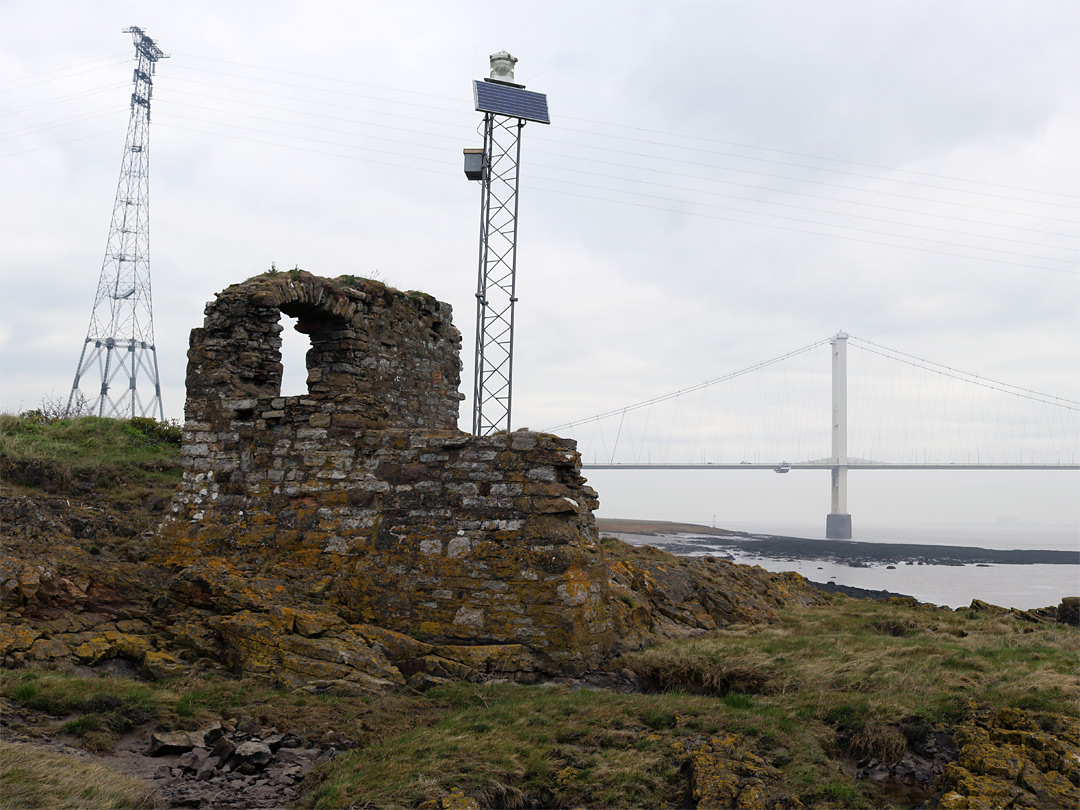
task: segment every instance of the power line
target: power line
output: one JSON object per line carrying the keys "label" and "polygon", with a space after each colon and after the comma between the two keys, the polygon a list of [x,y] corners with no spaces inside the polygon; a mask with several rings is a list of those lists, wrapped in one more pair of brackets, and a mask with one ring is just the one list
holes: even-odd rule
{"label": "power line", "polygon": [[8,109],[0,113],[0,116],[4,116],[16,114],[29,110],[49,106],[67,101],[73,98],[84,97],[117,90],[129,86],[126,83],[122,84],[116,84],[105,87],[87,91],[80,91],[46,101],[25,105],[23,107]]}
{"label": "power line", "polygon": [[[993,235],[981,234],[914,223],[910,223],[838,211],[831,211],[818,208],[730,195],[707,190],[701,190],[633,178],[582,170],[570,170],[553,164],[532,164],[536,166],[565,171],[573,171],[577,174],[588,174],[599,177],[667,188],[694,193],[700,193],[759,203],[763,205],[780,206],[821,213],[833,216],[875,221],[902,226],[927,229],[977,238],[1026,244],[1045,248],[1066,250],[1070,248]],[[457,140],[458,136],[403,127],[399,127],[352,118],[303,111],[254,102],[240,102],[246,105],[281,112],[292,113],[390,130],[397,132],[403,132],[447,140]],[[173,106],[185,106],[198,109],[301,127],[344,134],[353,134],[344,130],[321,127],[283,119],[238,112],[234,110],[223,110],[196,104],[173,101]],[[172,91],[188,95],[230,103],[229,99],[188,91]],[[847,204],[860,204],[833,198],[823,198]],[[917,212],[907,211],[918,216],[934,216]],[[424,144],[413,144],[412,145],[428,148],[437,148]],[[981,224],[991,224],[975,220],[961,220]],[[634,193],[613,189],[604,189],[622,193]],[[558,180],[553,178],[553,182],[572,182]],[[369,138],[377,138],[378,136],[364,135]],[[729,181],[708,181],[726,183]],[[884,209],[888,206],[876,206]],[[605,187],[585,186],[595,188]],[[399,143],[399,139],[392,139]],[[683,177],[692,177],[679,174]],[[793,193],[780,190],[784,193]],[[814,197],[818,195],[806,195]]]}
{"label": "power line", "polygon": [[[742,209],[664,197],[634,192],[626,192],[583,184],[546,178],[538,178],[546,181],[568,185],[575,185],[611,191],[624,194],[670,202],[683,203],[753,216],[766,217],[831,228],[837,228],[890,237],[924,242],[970,250],[977,250],[1040,260],[1067,262],[1071,260],[1035,255],[978,246],[912,236],[847,225],[809,220],[762,212],[749,211]],[[433,158],[333,141],[305,136],[279,132],[273,134],[279,137],[390,155],[396,157],[402,157],[442,163],[443,159]],[[249,131],[264,132],[264,130],[240,125],[189,117],[166,112],[164,116],[186,121]],[[314,129],[321,129],[342,134],[353,134],[339,130],[299,125]],[[801,231],[821,236],[833,237],[833,234],[808,231]],[[438,148],[425,144],[407,143],[406,145],[428,148]],[[744,223],[760,225],[764,227],[779,227],[761,223]],[[265,120],[275,120],[241,114],[250,117]],[[978,259],[980,257],[968,256],[966,258]],[[908,247],[903,245],[891,245],[895,247]],[[944,255],[960,255],[946,252]],[[387,140],[375,137],[376,140]],[[1022,264],[1018,266],[1032,266]],[[877,242],[875,244],[888,244]],[[740,222],[741,220],[730,220]]]}
{"label": "power line", "polygon": [[[945,241],[893,233],[846,225],[808,220],[776,214],[748,211],[743,209],[706,203],[692,202],[675,198],[632,192],[624,192],[612,189],[567,181],[550,181],[564,184],[609,191],[668,202],[682,203],[754,216],[768,217],[806,224],[843,229],[897,238],[907,239],[954,247],[979,250],[1032,259],[1076,263],[1071,259],[1060,259],[992,248],[961,244]],[[537,178],[545,180],[549,178]]]}
{"label": "power line", "polygon": [[[423,157],[421,156],[366,147],[297,135],[292,135],[285,133],[272,133],[280,137],[289,138],[317,143],[385,154],[400,157],[443,163],[445,159]],[[167,112],[157,114],[168,117],[198,123],[209,124],[213,126],[225,126],[230,128],[258,132],[264,131],[256,128],[233,124],[228,124],[183,116]]]}
{"label": "power line", "polygon": [[[315,79],[322,81],[332,81],[351,85],[411,94],[452,101],[456,103],[460,102],[460,98],[434,94],[402,88],[398,88],[359,82],[338,77],[330,77],[266,66],[259,66],[227,60],[186,54],[178,54],[174,53],[173,56],[180,56],[225,64],[229,64],[259,70],[263,70]],[[269,81],[251,77],[245,77],[239,74],[225,74],[241,78],[248,78],[258,81]],[[217,71],[202,71],[218,74],[225,73],[219,70]],[[193,70],[202,70],[197,68],[187,68]]]}
{"label": "power line", "polygon": [[[979,239],[992,239],[998,241],[1005,241],[1057,250],[1069,250],[1074,251],[1078,249],[1002,237],[943,228],[915,223],[908,223],[892,220],[844,212],[832,211],[780,202],[730,195],[712,191],[696,189],[631,178],[626,178],[589,172],[575,172],[617,180],[646,185],[655,186],[694,193],[760,203],[764,205],[779,206],[843,217],[867,220],[897,225],[904,227],[921,228],[959,235],[968,236]],[[636,192],[630,192],[603,186],[595,186],[550,178],[540,178],[562,183],[609,191],[617,193],[636,194]],[[657,199],[666,199],[677,202],[684,202],[695,205],[700,204],[689,200],[681,200],[657,197]],[[544,164],[532,164],[544,168],[561,170],[561,167]],[[761,216],[777,216],[762,213]],[[902,237],[906,238],[917,238],[915,237]],[[828,223],[817,223],[821,224],[832,224]],[[1056,261],[1067,261],[1056,259]]]}
{"label": "power line", "polygon": [[[991,186],[1032,193],[1073,198],[1080,198],[1076,195],[1030,188],[1013,186],[985,181],[900,168],[793,151],[779,149],[666,131],[649,129],[631,125],[620,124],[570,116],[562,116],[568,120],[574,120],[614,127],[622,128],[744,148],[761,150],[846,164],[906,173],[948,180]],[[631,140],[638,140],[606,133],[605,137],[625,138]],[[591,134],[604,134],[581,130],[568,130]],[[659,143],[680,148],[693,148],[669,144]]]}
{"label": "power line", "polygon": [[[806,153],[691,135],[571,116],[562,116],[566,119],[643,132],[757,150],[865,167],[954,181],[1047,195],[1077,199],[1077,195],[1013,186],[985,181],[862,162]],[[393,92],[406,93],[455,102],[461,101],[458,97],[446,96],[401,88],[372,84],[302,72],[187,54],[176,54],[185,57],[248,68],[254,70],[262,70],[324,81],[331,81]],[[585,130],[578,130],[562,127],[562,131],[572,131],[584,134],[642,142],[657,145],[708,152],[712,151],[685,146]],[[257,81],[272,81],[238,74],[227,74],[235,77]],[[823,171],[838,171],[822,167],[805,167]],[[734,156],[755,160],[764,160],[751,156]],[[911,182],[884,178],[874,178],[900,182]],[[983,193],[959,189],[963,193]],[[303,86],[307,89],[326,89]],[[856,176],[871,176],[852,173]],[[192,70],[201,70],[197,68],[186,68]],[[221,71],[202,71],[217,73]]]}
{"label": "power line", "polygon": [[107,134],[114,134],[124,130],[115,128],[112,129],[73,138],[67,140],[35,147],[15,152],[0,155],[0,159],[4,159],[32,152],[50,148],[74,142],[97,137]]}
{"label": "power line", "polygon": [[[329,88],[312,86],[274,80],[249,77],[236,77],[249,81],[257,81],[265,83],[317,92],[326,93],[402,105],[451,113],[466,114],[464,111],[431,106],[408,101],[402,101]],[[210,71],[198,68],[188,67],[180,65],[179,69],[215,75],[231,75],[215,71]],[[244,90],[245,94],[255,91]],[[196,81],[190,79],[186,81]]]}
{"label": "power line", "polygon": [[[256,81],[288,87],[360,98],[394,104],[398,104],[445,112],[464,114],[464,111],[454,110],[426,105],[417,104],[413,102],[401,101],[374,96],[354,93],[346,91],[280,81],[272,79],[265,79],[256,77],[238,76],[234,74],[223,74],[232,75],[247,81]],[[850,190],[849,186],[825,183],[821,181],[779,175],[763,172],[756,172],[749,170],[671,158],[659,158],[671,162],[680,163],[717,170],[752,174],[803,183],[813,183],[825,186]],[[1019,212],[1007,211],[988,207],[962,203],[957,203],[944,200],[937,200],[873,189],[859,189],[867,193],[881,194],[918,200],[943,205],[953,205],[1021,216],[1046,218],[1060,221],[1071,222],[1072,220],[1063,219]],[[656,156],[609,148],[578,144],[547,138],[537,138],[539,139],[571,146],[575,148],[603,148],[609,152],[614,152],[641,157],[656,159]],[[1047,205],[1071,208],[1076,207],[1058,203],[1045,203],[1038,201],[1020,199],[1003,195],[989,195],[984,192],[967,191],[959,189],[943,189],[960,193],[977,194],[997,197],[1003,199],[1011,199],[1017,202],[1025,202],[1037,205]],[[852,172],[840,172],[840,173],[888,182],[896,182],[910,184],[913,181],[896,180],[885,178],[873,177]],[[593,160],[595,159],[549,153],[541,153],[570,159],[583,160]],[[182,69],[220,75],[218,71],[209,71],[197,68],[178,66]],[[942,189],[940,186],[934,186],[930,184],[914,183],[912,184]],[[380,88],[395,92],[410,92],[392,88]],[[750,156],[732,156],[736,157],[754,160],[761,160]],[[788,164],[782,161],[767,161],[789,165],[803,166],[803,164]],[[595,161],[602,163],[625,166],[625,164],[618,164],[608,161]],[[436,98],[449,98],[432,94],[424,94]],[[824,168],[820,170],[833,172],[838,171]],[[310,74],[297,74],[317,78]],[[209,85],[221,88],[222,85]],[[277,94],[264,94],[281,96]],[[807,168],[817,168],[816,167],[803,167]],[[256,91],[244,91],[248,92],[258,92]]]}
{"label": "power line", "polygon": [[51,129],[76,123],[82,123],[86,121],[127,111],[122,108],[114,108],[108,110],[79,114],[33,126],[24,127],[16,130],[6,131],[0,137],[0,141],[27,136]]}
{"label": "power line", "polygon": [[7,92],[11,90],[19,90],[42,83],[70,77],[74,75],[79,75],[92,71],[81,71],[68,75],[33,83],[10,88],[3,88],[3,85],[13,84],[60,72],[72,70],[106,60],[123,58],[119,61],[111,63],[91,70],[96,70],[119,65],[127,62],[127,54],[117,54],[110,56],[102,57],[74,65],[50,70],[0,82],[0,92]]}
{"label": "power line", "polygon": [[[861,173],[764,158],[746,155],[665,144],[666,147],[689,149],[708,154],[762,162],[788,167],[801,168],[893,183],[898,183],[966,194],[974,194],[1019,202],[1075,209],[1079,207],[1063,203],[1052,203],[1019,198],[1012,196],[940,186],[922,182],[883,177]],[[612,152],[628,155],[653,159],[654,155],[626,150],[614,149],[607,146],[595,146],[588,144],[572,144],[581,148],[598,149],[608,153]],[[695,165],[708,166],[712,164],[702,164],[670,158],[666,159],[675,162],[685,162]],[[559,141],[564,144],[569,142]]]}
{"label": "power line", "polygon": [[682,211],[623,200],[614,200],[552,189],[539,188],[535,190],[594,200],[673,213],[757,226],[792,232],[875,245],[892,247],[959,258],[963,258],[1011,266],[1055,272],[1072,275],[1080,275],[1080,271],[1047,267],[985,257],[973,256],[907,245],[901,245],[854,237],[823,233],[784,226],[753,222],[691,211]]}
{"label": "power line", "polygon": [[[672,159],[669,161],[710,169],[762,176],[802,183],[811,183],[826,187],[853,190],[865,193],[883,195],[915,200],[941,205],[947,205],[989,211],[1000,214],[1029,217],[1071,223],[1075,220],[1004,210],[977,205],[939,200],[874,189],[853,189],[848,186],[755,171]],[[580,158],[576,156],[536,150],[541,154],[573,160],[582,160],[607,165],[626,167],[626,164],[592,158]],[[631,167],[641,171],[664,174],[670,174],[667,171],[648,167]]]}
{"label": "power line", "polygon": [[[748,202],[764,206],[781,206],[785,208],[809,211],[830,218],[879,222],[903,228],[912,229],[917,228],[962,236],[977,240],[988,239],[1000,242],[1004,241],[1053,250],[1071,250],[1063,246],[1057,246],[989,234],[984,235],[965,231],[912,222],[905,222],[853,213],[818,208],[774,201],[764,200],[723,193],[708,189],[693,189],[677,185],[646,180],[636,176],[594,172],[550,164],[539,164],[540,167],[560,171],[572,171],[579,174],[586,174],[611,180],[670,189],[691,194],[703,194]],[[1038,260],[1047,260],[1059,262],[1069,262],[1070,260],[1022,253],[994,248],[933,239],[888,231],[884,231],[827,221],[810,220],[778,214],[735,207],[719,205],[698,201],[622,189],[558,179],[554,177],[539,178],[548,183],[593,189],[616,194],[698,207],[717,209],[751,217],[760,217],[783,220],[832,229],[844,229],[909,241],[918,241],[962,249],[996,253]],[[630,172],[649,172],[689,178],[710,184],[718,183],[767,191],[774,193],[792,194],[813,199],[821,199],[846,205],[869,206],[885,210],[894,210],[913,215],[947,219],[998,228],[1005,228],[1056,235],[1066,238],[1077,238],[1073,235],[1007,224],[985,222],[980,220],[914,211],[895,207],[802,192],[783,189],[776,189],[712,177],[704,177],[649,167],[643,167],[612,161],[605,161],[590,157],[571,154],[549,153],[541,152],[563,160],[571,160],[612,166],[618,169]],[[246,104],[261,108],[311,117],[340,121],[365,127],[374,127],[395,132],[411,132],[425,138],[451,139],[457,136],[430,130],[431,125],[458,127],[447,122],[434,122],[429,118],[422,118],[377,110],[362,110],[365,115],[391,116],[401,119],[421,121],[428,129],[412,129],[408,127],[399,127],[367,120],[337,116],[296,109],[292,110],[272,105],[246,101],[240,101],[188,91],[175,90],[188,95],[229,103],[237,103]],[[734,172],[756,174],[782,180],[799,183],[809,183],[843,189],[849,192],[860,193],[883,194],[911,199],[942,206],[948,205],[975,208],[992,212],[998,215],[1052,219],[1059,221],[1070,221],[1017,211],[1008,211],[963,203],[935,200],[873,189],[864,189],[825,183],[818,181],[735,168],[728,166],[719,166],[706,163],[655,156],[627,150],[609,149],[608,151],[656,160],[681,163],[710,169],[721,172]],[[245,81],[259,81],[288,87],[332,93],[390,104],[397,104],[465,115],[463,111],[433,107],[412,102],[378,97],[338,90],[329,90],[325,88],[314,88],[306,85],[250,76],[239,76]],[[205,110],[218,114],[222,114],[281,124],[285,126],[332,132],[345,135],[355,136],[356,132],[328,127],[321,127],[306,123],[283,120],[279,117],[260,116],[249,113],[241,113],[234,110],[222,110],[204,106],[175,101],[175,105]],[[301,135],[278,132],[273,136],[290,140],[299,140],[322,144],[385,154],[408,159],[441,162],[436,159],[397,151],[378,149],[330,140],[309,137]],[[298,99],[294,96],[258,91],[241,91],[236,88],[189,79],[180,79],[195,84],[211,86],[219,90],[252,93],[274,98],[285,99],[307,105],[313,104],[322,107],[332,107],[355,112],[359,109],[355,105],[339,104],[323,100]],[[234,124],[172,114],[176,119],[190,121],[215,127],[224,127],[236,129],[262,132],[266,130]],[[750,222],[722,217],[710,217],[745,224],[751,224],[833,238],[845,238],[838,235],[785,227],[758,222]],[[355,86],[372,87],[394,93],[408,93],[442,99],[447,97],[424,93],[342,80],[338,80],[345,84]],[[430,144],[404,141],[399,138],[391,138],[365,133],[363,137],[373,140],[391,140],[396,144],[426,149],[438,148]],[[636,204],[630,202],[568,192],[560,192],[552,189],[545,190],[598,201],[623,204]],[[908,249],[920,249],[907,245],[869,240],[858,239],[854,241]],[[54,122],[50,122],[36,127],[25,127],[14,132],[39,131],[61,125]],[[640,205],[636,206],[677,213],[691,213],[697,216],[708,216],[702,213],[678,211],[658,206]],[[307,78],[325,78],[297,72],[270,68],[265,68],[283,74],[301,76]],[[72,116],[60,121],[80,122],[95,117],[92,113],[79,116]],[[939,254],[979,260],[979,257],[948,252],[931,250],[926,252],[934,252]],[[655,141],[643,141],[639,139],[615,135],[606,135],[603,137],[612,137],[660,145]],[[264,143],[285,148],[300,148],[286,144],[255,140],[251,142]],[[982,260],[1028,267],[1036,266],[1012,262],[1001,262],[996,260],[983,258]],[[1039,269],[1075,274],[1073,271],[1047,267],[1035,267]],[[846,172],[846,174],[881,180],[886,178],[877,178],[853,172]],[[567,146],[577,149],[584,145],[569,142],[561,142]],[[741,157],[754,160],[762,160],[752,156],[742,156],[719,152],[737,158]],[[212,72],[190,67],[178,66],[183,69],[204,72]],[[336,155],[331,152],[319,152],[315,150],[302,150],[321,154]],[[691,138],[696,136],[683,136],[676,133],[664,133],[673,136]],[[768,161],[775,163],[790,165],[802,165],[788,163],[784,161]],[[714,150],[698,149],[694,150],[714,154]],[[980,194],[983,192],[965,192],[960,189],[950,189],[962,193],[973,193]],[[693,149],[693,147],[674,145],[682,149]],[[89,93],[81,93],[72,95],[91,95],[99,90]],[[44,104],[59,103],[59,99]],[[607,124],[605,125],[623,127],[624,125]],[[31,108],[44,105],[27,105]],[[747,148],[764,148],[741,145]],[[1035,204],[1041,204],[1034,201],[1026,201]],[[590,145],[584,148],[597,148]],[[630,127],[630,129],[643,129]],[[698,139],[706,141],[711,139]],[[818,168],[806,166],[811,169]]]}
{"label": "power line", "polygon": [[[742,220],[694,212],[677,211],[672,209],[619,200],[612,200],[550,189],[539,188],[538,190],[545,191],[601,201],[646,208],[715,219],[806,234],[899,248],[934,253],[940,255],[972,259],[1010,265],[1070,274],[1080,274],[1075,271],[1016,262],[1012,262],[984,257],[974,256],[911,246],[825,233],[765,223]],[[828,223],[820,223],[776,215],[753,212],[746,212],[739,209],[727,209],[722,206],[710,206],[703,204],[707,207],[720,208],[748,214],[752,216],[764,216],[791,220],[799,222],[860,231],[897,238],[931,242],[966,249],[971,249],[1015,255],[1044,260],[1067,261],[1060,259],[1051,259],[1047,257],[1029,256],[1025,254],[1013,254],[1009,251],[1003,251],[992,248],[986,248],[907,236],[900,234],[893,234]],[[441,163],[440,159],[430,158],[404,153],[359,146],[303,136],[284,133],[273,133],[279,137],[367,151],[395,156]],[[211,121],[168,113],[163,113],[167,117],[215,126],[225,126],[231,128],[259,132],[265,131],[252,127],[248,127]],[[294,148],[287,144],[247,139],[259,143],[286,148]],[[564,182],[555,180],[548,180],[548,182]],[[635,195],[649,197],[654,195]],[[203,131],[203,134],[214,134]],[[381,161],[370,161],[377,163]],[[537,178],[543,180],[547,178]]]}
{"label": "power line", "polygon": [[316,154],[389,166],[445,176],[459,178],[459,172],[442,172],[432,169],[404,164],[395,163],[357,156],[318,150],[305,147],[283,144],[224,133],[208,132],[204,130],[194,129],[173,124],[162,123],[157,126],[183,131],[240,141],[291,149]]}
{"label": "power line", "polygon": [[[317,126],[265,116],[254,115],[249,113],[228,112],[229,115],[308,129],[357,136],[354,131]],[[431,137],[459,140],[450,136],[433,133],[426,133],[416,130],[331,116],[318,116],[345,122],[403,132]],[[369,139],[390,141],[394,143],[405,144],[432,149],[445,149],[445,145],[433,145],[402,141],[398,138],[383,137],[365,134],[361,136]],[[173,101],[172,105],[210,112],[226,112],[217,109],[200,105]],[[225,126],[234,126],[225,122],[215,121],[203,121],[209,123]]]}

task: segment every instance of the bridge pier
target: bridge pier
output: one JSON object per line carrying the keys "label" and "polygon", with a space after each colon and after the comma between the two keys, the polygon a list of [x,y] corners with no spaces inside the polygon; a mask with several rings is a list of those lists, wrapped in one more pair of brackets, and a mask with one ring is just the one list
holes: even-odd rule
{"label": "bridge pier", "polygon": [[852,523],[850,514],[831,513],[827,515],[826,530],[826,539],[852,539]]}
{"label": "bridge pier", "polygon": [[847,493],[847,405],[846,389],[847,367],[846,360],[848,334],[839,331],[830,341],[832,348],[832,460],[835,465],[831,472],[831,509],[826,522],[826,539],[852,539],[851,515],[847,511],[846,497]]}

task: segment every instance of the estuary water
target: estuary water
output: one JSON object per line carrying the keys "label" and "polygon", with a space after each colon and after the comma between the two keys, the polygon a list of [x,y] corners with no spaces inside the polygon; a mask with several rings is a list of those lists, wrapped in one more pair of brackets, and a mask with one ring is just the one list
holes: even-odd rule
{"label": "estuary water", "polygon": [[[731,558],[738,562],[757,565],[772,571],[797,571],[809,580],[873,590],[883,590],[913,596],[921,601],[953,607],[967,606],[975,598],[1000,606],[1027,609],[1057,605],[1063,596],[1080,595],[1080,564],[929,564],[905,558],[902,552],[894,559],[880,564],[856,560],[814,559],[812,552],[802,554],[799,559],[789,556],[765,556],[747,548],[744,537],[741,549],[733,549],[723,538],[705,534],[647,535],[618,534],[626,542],[652,545],[693,556],[712,555]],[[854,541],[905,545],[936,546],[1031,551],[1039,550],[1080,551],[1080,527],[1004,525],[988,526],[856,527]],[[724,524],[727,529],[753,535],[824,539],[823,527],[786,524]]]}

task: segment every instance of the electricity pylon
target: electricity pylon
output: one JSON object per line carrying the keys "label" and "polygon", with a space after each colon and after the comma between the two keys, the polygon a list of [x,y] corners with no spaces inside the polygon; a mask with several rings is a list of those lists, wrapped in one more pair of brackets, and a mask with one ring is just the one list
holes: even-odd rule
{"label": "electricity pylon", "polygon": [[[149,127],[153,77],[157,60],[169,57],[140,28],[132,26],[123,30],[133,36],[137,62],[133,77],[134,88],[122,164],[106,249],[91,317],[66,409],[69,414],[85,409],[99,416],[114,417],[154,416],[164,420],[154,336],[149,255]],[[80,390],[80,384],[92,369],[99,386],[87,397]],[[143,382],[142,395],[137,387]]]}

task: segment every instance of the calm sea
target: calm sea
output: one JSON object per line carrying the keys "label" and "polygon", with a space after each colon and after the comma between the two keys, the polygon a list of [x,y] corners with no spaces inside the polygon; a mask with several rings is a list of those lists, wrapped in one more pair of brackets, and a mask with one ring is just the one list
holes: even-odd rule
{"label": "calm sea", "polygon": [[[738,562],[757,565],[772,571],[796,571],[811,580],[875,590],[886,590],[913,596],[921,601],[953,607],[967,606],[974,598],[1005,607],[1025,609],[1056,605],[1066,595],[1080,595],[1080,565],[1018,565],[964,566],[910,565],[854,567],[831,561],[779,559],[717,549],[717,555],[734,557]],[[1080,546],[1080,528],[1068,526],[1057,527],[1010,525],[972,526],[960,525],[906,528],[856,527],[854,540],[916,544],[1028,550],[1077,550]],[[815,539],[824,539],[823,528],[788,524],[725,524],[724,528],[743,532]],[[648,536],[621,534],[623,540],[637,544],[663,545],[679,540],[679,535]]]}

